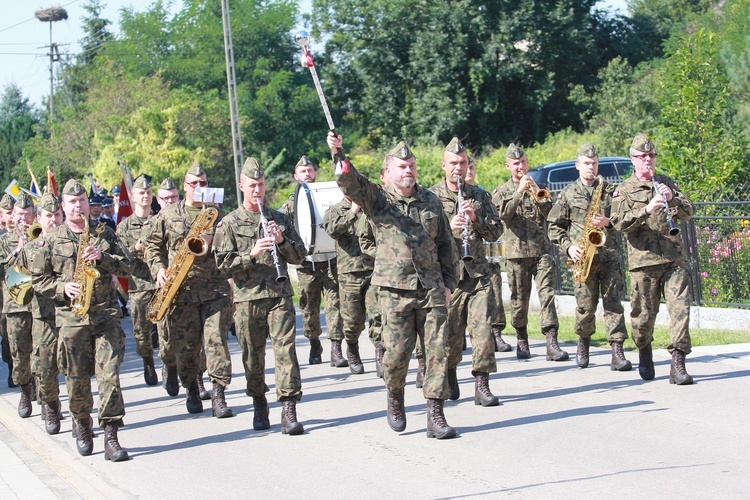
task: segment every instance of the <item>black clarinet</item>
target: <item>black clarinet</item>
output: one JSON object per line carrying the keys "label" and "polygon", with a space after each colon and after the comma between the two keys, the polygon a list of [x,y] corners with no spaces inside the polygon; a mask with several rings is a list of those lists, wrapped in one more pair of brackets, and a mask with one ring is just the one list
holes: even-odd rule
{"label": "black clarinet", "polygon": [[[664,204],[664,208],[666,220],[669,227],[669,236],[676,236],[680,234],[680,228],[675,222],[670,212],[670,208],[668,202],[665,197]],[[653,168],[651,168],[653,186],[656,193],[659,193],[658,189],[661,184],[656,178]]]}
{"label": "black clarinet", "polygon": [[[274,265],[276,270],[277,276],[274,280],[278,283],[282,283],[288,279],[280,262],[278,254],[277,244],[274,239],[274,244],[271,250]],[[268,220],[265,215],[263,209],[262,199],[259,196],[256,200],[260,213],[260,218],[264,233],[264,237],[268,238],[271,237],[276,238],[270,233]]]}
{"label": "black clarinet", "polygon": [[457,194],[458,202],[458,214],[464,216],[465,222],[462,235],[462,260],[465,262],[473,261],[473,256],[471,253],[470,245],[469,241],[471,237],[469,227],[470,222],[463,209],[463,203],[464,199],[462,191],[462,180],[460,176],[457,176],[457,186],[458,190]]}

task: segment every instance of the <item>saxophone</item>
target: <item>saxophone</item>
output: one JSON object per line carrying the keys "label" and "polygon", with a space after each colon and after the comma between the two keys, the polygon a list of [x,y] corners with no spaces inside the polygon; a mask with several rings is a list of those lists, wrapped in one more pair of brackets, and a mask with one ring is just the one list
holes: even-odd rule
{"label": "saxophone", "polygon": [[179,248],[171,263],[166,271],[167,279],[163,287],[157,289],[148,306],[148,320],[154,324],[161,320],[168,310],[194,262],[195,257],[204,255],[208,252],[209,246],[206,240],[200,235],[212,227],[218,216],[218,209],[211,207],[204,207],[195,218],[188,233]]}
{"label": "saxophone", "polygon": [[[78,316],[85,316],[88,312],[90,305],[95,280],[99,278],[101,274],[95,267],[92,261],[84,260],[82,256],[87,247],[96,244],[96,239],[90,242],[90,228],[88,216],[79,211],[79,215],[84,218],[84,230],[80,235],[73,281],[78,284],[80,288],[80,294],[70,301],[70,305],[71,311]],[[105,229],[106,225],[100,222],[95,230],[97,239]]]}
{"label": "saxophone", "polygon": [[599,183],[592,195],[591,202],[587,212],[582,236],[579,245],[583,252],[582,257],[572,265],[573,280],[582,283],[587,280],[594,257],[598,248],[604,245],[606,241],[606,235],[603,230],[594,227],[593,222],[594,216],[599,214],[601,204],[604,182],[602,177],[598,175],[597,179]]}

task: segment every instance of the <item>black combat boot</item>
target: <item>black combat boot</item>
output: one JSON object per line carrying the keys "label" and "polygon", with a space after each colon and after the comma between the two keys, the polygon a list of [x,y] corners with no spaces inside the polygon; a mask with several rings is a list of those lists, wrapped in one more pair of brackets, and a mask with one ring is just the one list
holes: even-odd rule
{"label": "black combat boot", "polygon": [[653,380],[655,377],[655,371],[653,359],[652,347],[650,343],[645,348],[639,349],[639,375],[644,380]]}
{"label": "black combat boot", "polygon": [[158,379],[154,363],[153,356],[147,356],[143,358],[144,372],[144,379],[145,383],[149,386],[154,386],[158,384]]}
{"label": "black combat boot", "polygon": [[589,361],[590,337],[579,337],[576,354],[576,364],[581,368],[587,368],[589,365]]}
{"label": "black combat boot", "polygon": [[444,402],[443,400],[435,399],[428,399],[427,424],[427,437],[429,438],[446,439],[456,437],[456,430],[448,425],[443,412]]}
{"label": "black combat boot", "polygon": [[501,330],[499,326],[492,326],[492,334],[494,339],[495,345],[495,352],[508,352],[512,351],[511,345],[505,342],[502,338],[501,334]]}
{"label": "black combat boot", "polygon": [[283,434],[296,435],[303,434],[304,430],[303,425],[297,421],[296,408],[296,400],[292,398],[282,398],[282,412],[281,425]]}
{"label": "black combat boot", "polygon": [[454,401],[460,398],[460,389],[457,378],[457,372],[456,368],[447,368],[447,376],[450,392],[449,399]]}
{"label": "black combat boot", "polygon": [[376,373],[378,377],[382,379],[384,377],[383,358],[385,350],[382,344],[378,344],[375,349],[375,357]]}
{"label": "black combat boot", "polygon": [[186,406],[189,413],[193,414],[202,413],[203,411],[203,404],[200,395],[200,391],[198,386],[197,379],[194,379],[191,383],[187,388],[186,395]]}
{"label": "black combat boot", "polygon": [[210,400],[212,396],[210,391],[206,390],[204,385],[203,376],[204,372],[200,372],[197,376],[196,383],[197,381],[199,391],[199,395],[201,400]]}
{"label": "black combat boot", "polygon": [[347,357],[348,363],[351,373],[356,374],[364,374],[364,368],[363,363],[360,356],[358,343],[347,343]]}
{"label": "black combat boot", "polygon": [[685,363],[685,355],[682,351],[675,349],[672,353],[672,360],[669,380],[670,384],[685,385],[693,384],[693,377],[686,372]]}
{"label": "black combat boot", "polygon": [[630,371],[632,368],[632,363],[625,358],[623,350],[623,342],[612,342],[611,345],[612,350],[611,367],[611,371]]}
{"label": "black combat boot", "polygon": [[20,389],[21,395],[18,406],[18,415],[22,418],[28,418],[31,414],[32,411],[31,396],[33,388],[31,382],[27,382],[26,384],[21,384]]}
{"label": "black combat boot", "polygon": [[212,411],[213,416],[217,418],[228,418],[233,416],[233,411],[227,405],[225,399],[225,387],[217,382],[213,382]]}
{"label": "black combat boot", "polygon": [[173,397],[177,396],[179,393],[179,384],[177,371],[177,367],[169,367],[163,364],[162,374],[164,387],[168,394]]}
{"label": "black combat boot", "polygon": [[118,440],[117,429],[122,425],[122,421],[118,421],[114,422],[109,422],[105,424],[104,431],[104,441],[105,445],[104,458],[113,462],[127,461],[129,458],[127,451],[122,448]]}
{"label": "black combat boot", "polygon": [[529,345],[528,340],[528,336],[526,327],[521,328],[517,328],[517,347],[516,354],[518,359],[528,359],[531,357]]}
{"label": "black combat boot", "polygon": [[311,365],[322,364],[322,354],[323,350],[322,345],[319,339],[310,339],[310,347],[309,364]]}
{"label": "black combat boot", "polygon": [[88,417],[80,419],[73,419],[73,434],[76,440],[76,447],[79,454],[83,456],[89,456],[93,450],[93,422],[91,417]]}
{"label": "black combat boot", "polygon": [[484,372],[477,372],[475,375],[475,405],[480,405],[484,407],[495,406],[499,406],[499,400],[491,392],[489,386],[489,374]]}
{"label": "black combat boot", "polygon": [[347,359],[343,357],[341,342],[341,340],[331,340],[330,366],[337,367],[347,367],[348,363]]}
{"label": "black combat boot", "polygon": [[423,357],[417,357],[418,365],[416,376],[416,388],[423,388],[424,375],[426,370],[425,361]]}
{"label": "black combat boot", "polygon": [[569,356],[567,352],[560,349],[557,340],[557,330],[553,328],[547,331],[546,336],[547,345],[546,350],[546,357],[547,361],[561,361],[568,360]]}
{"label": "black combat boot", "polygon": [[406,418],[404,404],[404,389],[387,389],[387,420],[390,427],[397,432],[401,432],[405,430],[406,426]]}
{"label": "black combat boot", "polygon": [[60,419],[61,413],[61,404],[59,398],[57,400],[51,403],[44,403],[43,407],[44,409],[45,425],[45,429],[48,434],[54,435],[59,433],[61,425]]}
{"label": "black combat boot", "polygon": [[269,412],[269,408],[267,400],[265,396],[259,396],[257,397],[253,397],[254,415],[253,420],[253,429],[257,431],[270,429]]}

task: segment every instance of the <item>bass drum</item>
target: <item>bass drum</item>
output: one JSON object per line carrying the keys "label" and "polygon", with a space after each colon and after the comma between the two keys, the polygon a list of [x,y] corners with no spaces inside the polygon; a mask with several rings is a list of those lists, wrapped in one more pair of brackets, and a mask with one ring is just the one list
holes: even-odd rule
{"label": "bass drum", "polygon": [[331,206],[341,201],[344,197],[343,193],[335,181],[312,183],[299,183],[295,192],[294,218],[296,229],[307,249],[307,255],[306,260],[313,262],[324,262],[336,257],[335,242],[325,231],[321,226],[326,212]]}

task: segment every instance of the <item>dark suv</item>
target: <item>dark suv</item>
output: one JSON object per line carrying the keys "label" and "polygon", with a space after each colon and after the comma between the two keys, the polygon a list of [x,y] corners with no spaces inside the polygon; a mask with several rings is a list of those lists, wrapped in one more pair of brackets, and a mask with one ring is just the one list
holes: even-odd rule
{"label": "dark suv", "polygon": [[[575,166],[575,160],[568,160],[549,164],[531,169],[528,175],[536,182],[539,187],[553,191],[557,191],[563,188],[568,184],[575,181],[578,177],[578,172]],[[633,166],[629,158],[625,157],[599,157],[599,174],[607,180],[614,183],[620,183],[632,173]]]}

